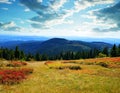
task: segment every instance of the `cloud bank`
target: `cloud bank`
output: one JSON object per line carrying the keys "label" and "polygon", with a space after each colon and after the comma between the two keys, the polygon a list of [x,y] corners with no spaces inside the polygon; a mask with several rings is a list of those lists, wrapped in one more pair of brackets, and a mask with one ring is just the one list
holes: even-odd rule
{"label": "cloud bank", "polygon": [[0,0],[0,3],[9,4],[13,4],[11,3],[16,1],[17,0]]}
{"label": "cloud bank", "polygon": [[21,28],[17,26],[16,25],[13,21],[5,23],[0,23],[0,29],[4,30],[5,31],[20,31]]}
{"label": "cloud bank", "polygon": [[10,0],[0,0],[0,3],[10,4],[12,3],[8,1]]}
{"label": "cloud bank", "polygon": [[97,11],[93,11],[93,15],[97,16],[96,17],[96,20],[101,21],[101,23],[105,24],[105,23],[111,26],[108,28],[105,27],[105,29],[97,28],[93,29],[96,31],[104,32],[113,31],[120,31],[120,20],[119,22],[120,18],[120,2],[118,2],[118,3],[112,6],[102,9],[101,9]]}
{"label": "cloud bank", "polygon": [[26,6],[31,10],[37,13],[39,15],[37,16],[36,16],[30,19],[31,25],[35,28],[47,28],[54,25],[62,23],[64,23],[65,19],[66,12],[62,9],[60,8],[68,1],[66,0],[50,0],[46,2],[43,1],[45,0],[41,1],[43,0],[33,0],[35,1],[31,0],[20,0],[21,3]]}
{"label": "cloud bank", "polygon": [[[20,2],[25,8],[24,12],[30,12],[32,11],[36,13],[38,15],[31,17],[28,21],[27,19],[28,24],[30,24],[33,28],[40,29],[47,29],[54,26],[61,24],[72,24],[76,22],[69,18],[72,16],[73,16],[73,18],[75,13],[79,13],[80,11],[85,10],[86,12],[87,8],[90,12],[92,10],[92,14],[91,17],[94,17],[94,19],[92,19],[96,22],[91,23],[92,24],[95,26],[90,26],[90,21],[89,23],[88,21],[89,28],[93,28],[92,30],[96,31],[97,32],[107,32],[112,31],[117,32],[115,31],[120,31],[120,2],[111,6],[107,7],[103,9],[95,10],[93,12],[92,8],[91,7],[94,7],[97,5],[113,4],[116,1],[114,0],[19,0]],[[0,28],[4,30],[11,31],[17,31],[21,29],[22,28],[18,26],[12,21],[11,21],[7,23],[0,23]],[[0,0],[0,4],[2,3],[7,4],[11,4],[17,0]],[[80,24],[78,23],[83,29],[84,31],[87,26],[83,27],[84,24],[82,25],[82,22]],[[8,10],[9,12],[8,8],[2,8],[2,10]],[[90,16],[91,15],[84,14],[85,15],[90,17]],[[78,14],[81,16],[83,14]],[[96,9],[99,8],[98,6]],[[84,21],[87,22],[87,20]],[[80,19],[83,17],[79,18]],[[94,9],[96,8],[93,8]],[[105,29],[102,29],[103,28]]]}
{"label": "cloud bank", "polygon": [[[48,28],[55,25],[66,23],[68,23],[66,24],[73,23],[69,21],[71,20],[68,20],[69,17],[73,15],[73,14],[85,9],[89,7],[93,6],[97,4],[102,4],[113,3],[114,0],[72,0],[74,1],[68,0],[47,0],[49,1],[43,0],[20,0],[21,5],[22,4],[31,10],[37,13],[39,15],[37,16],[36,16],[30,19],[30,20],[32,27],[37,28]],[[65,4],[68,4],[71,3],[74,5],[71,7],[65,7]]]}

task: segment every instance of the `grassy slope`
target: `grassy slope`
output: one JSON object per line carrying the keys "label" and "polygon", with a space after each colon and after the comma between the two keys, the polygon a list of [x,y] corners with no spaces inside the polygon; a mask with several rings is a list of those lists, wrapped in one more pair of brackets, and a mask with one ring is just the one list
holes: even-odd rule
{"label": "grassy slope", "polygon": [[62,70],[56,69],[49,69],[49,67],[45,65],[44,66],[44,62],[36,62],[34,63],[29,63],[28,67],[29,66],[34,68],[34,73],[31,75],[30,75],[28,79],[21,83],[16,85],[10,86],[4,85],[0,85],[0,93],[120,93],[120,68],[105,68],[98,65],[91,65],[79,64],[82,68],[82,70],[75,71],[67,69]]}

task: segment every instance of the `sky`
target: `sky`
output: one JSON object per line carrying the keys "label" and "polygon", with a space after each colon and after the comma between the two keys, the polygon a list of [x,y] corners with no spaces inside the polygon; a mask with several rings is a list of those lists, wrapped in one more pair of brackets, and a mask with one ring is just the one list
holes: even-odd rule
{"label": "sky", "polygon": [[66,36],[73,37],[82,37],[103,38],[120,38],[120,0],[0,0],[0,35],[15,35],[32,36],[36,36],[57,37],[62,37]]}

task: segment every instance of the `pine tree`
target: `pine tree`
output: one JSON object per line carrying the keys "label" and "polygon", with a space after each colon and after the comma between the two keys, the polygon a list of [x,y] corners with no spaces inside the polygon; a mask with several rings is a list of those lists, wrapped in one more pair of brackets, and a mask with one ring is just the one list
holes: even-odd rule
{"label": "pine tree", "polygon": [[6,47],[4,50],[3,48],[3,53],[2,54],[3,58],[9,60],[8,53],[8,49]]}
{"label": "pine tree", "polygon": [[89,58],[94,58],[94,53],[92,49],[89,51]]}
{"label": "pine tree", "polygon": [[75,59],[79,59],[82,58],[82,54],[79,50],[79,52],[76,52],[75,57]]}
{"label": "pine tree", "polygon": [[25,56],[24,52],[22,51],[20,51],[20,59],[25,60],[26,57]]}
{"label": "pine tree", "polygon": [[0,58],[3,58],[2,54],[3,52],[2,48],[1,50],[0,48]]}
{"label": "pine tree", "polygon": [[14,50],[10,50],[10,60],[13,61],[11,60],[15,59],[14,52]]}
{"label": "pine tree", "polygon": [[20,52],[18,46],[16,46],[14,54],[16,59],[19,59],[20,57]]}
{"label": "pine tree", "polygon": [[97,57],[99,55],[100,51],[98,49],[94,48],[93,53],[93,58]]}
{"label": "pine tree", "polygon": [[33,58],[33,56],[30,52],[26,57],[26,61],[31,61]]}
{"label": "pine tree", "polygon": [[120,56],[120,43],[118,46],[118,56]]}
{"label": "pine tree", "polygon": [[108,56],[109,55],[108,48],[109,47],[105,47],[102,52],[104,54]]}
{"label": "pine tree", "polygon": [[40,54],[38,53],[36,53],[35,58],[36,61],[40,61],[41,59]]}
{"label": "pine tree", "polygon": [[41,61],[48,60],[48,56],[44,54],[41,56],[41,60],[43,60]]}
{"label": "pine tree", "polygon": [[117,48],[115,44],[114,44],[111,50],[111,57],[116,57],[117,55]]}

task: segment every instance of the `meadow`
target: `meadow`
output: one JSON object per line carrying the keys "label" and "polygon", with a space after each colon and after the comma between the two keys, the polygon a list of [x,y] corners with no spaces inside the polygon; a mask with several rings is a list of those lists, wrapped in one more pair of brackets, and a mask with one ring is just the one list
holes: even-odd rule
{"label": "meadow", "polygon": [[[113,58],[100,58],[90,59],[70,60],[65,60],[45,61],[35,61],[25,62],[28,64],[21,67],[17,64],[17,67],[12,64],[12,68],[11,65],[8,65],[8,67],[4,66],[4,64],[1,65],[0,70],[7,68],[8,69],[17,68],[32,68],[33,70],[33,72],[27,76],[27,78],[22,80],[20,83],[14,84],[0,84],[0,93],[120,93],[120,57],[117,57]],[[1,60],[0,62],[3,63],[10,63],[10,62],[5,60]]]}

